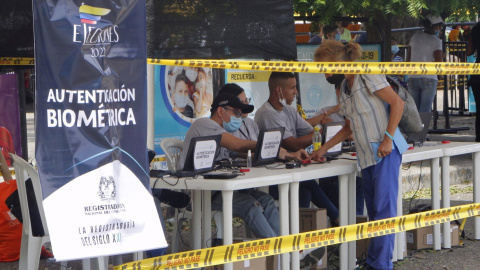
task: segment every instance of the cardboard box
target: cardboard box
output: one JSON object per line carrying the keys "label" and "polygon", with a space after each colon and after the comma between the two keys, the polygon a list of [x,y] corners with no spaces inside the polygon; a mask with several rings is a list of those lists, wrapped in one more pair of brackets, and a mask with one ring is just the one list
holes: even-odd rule
{"label": "cardboard box", "polygon": [[[356,243],[356,258],[359,259],[363,259],[367,258],[367,253],[368,247],[370,240],[370,238],[368,238],[366,239],[357,240]],[[364,215],[360,215],[356,217],[356,222],[357,224],[361,223],[368,222],[368,216]]]}
{"label": "cardboard box", "polygon": [[[267,269],[266,258],[267,257],[260,257],[258,258],[245,260],[243,261],[234,262],[233,265],[233,269],[236,270],[240,270],[247,269],[252,270]],[[208,270],[223,270],[225,265],[221,264],[223,265],[218,265],[206,267],[205,269]]]}
{"label": "cardboard box", "polygon": [[[433,226],[428,226],[430,227],[426,227],[420,228],[415,230],[407,231],[407,248],[413,250],[426,249],[433,248]],[[451,241],[451,245],[454,246],[459,245],[459,228],[455,223],[451,223],[450,225]],[[443,234],[441,230],[441,242],[443,245]]]}
{"label": "cardboard box", "polygon": [[[327,220],[326,209],[320,208],[299,208],[299,233],[319,230],[327,228]],[[280,256],[278,255],[267,257],[267,270],[281,270],[281,267],[279,265]],[[327,269],[327,252],[326,250],[321,260],[315,265],[308,269]],[[301,254],[299,258],[303,258]]]}
{"label": "cardboard box", "polygon": [[[356,243],[356,258],[359,259],[365,259],[367,256],[368,247],[370,242],[370,238],[366,238],[368,239],[357,240]],[[368,216],[364,215],[361,215],[356,217],[356,222],[357,224],[361,223],[368,222]],[[407,257],[407,249],[406,236],[406,232],[402,232],[404,233],[402,234],[404,238],[403,253],[403,257]]]}
{"label": "cardboard box", "polygon": [[[299,217],[300,215],[299,228],[301,233],[306,232],[324,229],[328,228],[327,227],[327,220],[326,209],[320,208],[300,208],[300,212]],[[325,252],[322,258],[317,263],[317,264],[307,269],[315,270],[318,269],[327,269],[327,247],[325,247]],[[299,258],[304,258],[301,254]]]}

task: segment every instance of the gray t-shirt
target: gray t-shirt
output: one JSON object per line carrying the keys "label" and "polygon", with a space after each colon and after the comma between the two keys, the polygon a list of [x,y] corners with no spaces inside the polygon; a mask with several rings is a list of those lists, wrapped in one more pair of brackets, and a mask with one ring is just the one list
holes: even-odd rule
{"label": "gray t-shirt", "polygon": [[[258,141],[259,130],[258,127],[255,122],[251,118],[248,117],[244,119],[243,118],[243,122],[241,126],[238,130],[233,133],[232,133],[235,137],[246,140]],[[236,159],[238,155],[238,153],[227,149],[222,147],[219,155],[216,160],[228,159],[229,158]]]}
{"label": "gray t-shirt", "polygon": [[186,135],[182,145],[182,150],[178,167],[179,170],[183,169],[183,168],[190,143],[193,138],[198,137],[218,135],[228,132],[217,123],[209,118],[200,118],[195,120],[189,129]]}
{"label": "gray t-shirt", "polygon": [[313,127],[297,113],[296,109],[291,106],[287,106],[282,109],[284,110],[278,111],[267,101],[256,111],[254,119],[260,130],[264,130],[272,128],[285,127],[283,139],[285,139],[293,136],[293,137],[297,138],[312,132]]}

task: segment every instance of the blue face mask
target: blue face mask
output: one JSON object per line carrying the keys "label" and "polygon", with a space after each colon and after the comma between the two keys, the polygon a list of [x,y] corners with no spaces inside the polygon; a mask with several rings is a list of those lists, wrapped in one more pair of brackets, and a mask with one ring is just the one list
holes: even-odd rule
{"label": "blue face mask", "polygon": [[241,127],[243,119],[241,118],[236,117],[232,115],[231,117],[230,115],[230,122],[226,123],[227,122],[223,121],[223,127],[227,132],[232,133],[236,131]]}
{"label": "blue face mask", "polygon": [[341,39],[341,34],[340,33],[336,33],[335,38],[335,40],[340,41]]}
{"label": "blue face mask", "polygon": [[438,38],[440,34],[440,33],[437,29],[434,33],[434,35]]}
{"label": "blue face mask", "polygon": [[391,51],[392,55],[396,55],[399,51],[399,49],[398,45],[392,45],[391,47]]}

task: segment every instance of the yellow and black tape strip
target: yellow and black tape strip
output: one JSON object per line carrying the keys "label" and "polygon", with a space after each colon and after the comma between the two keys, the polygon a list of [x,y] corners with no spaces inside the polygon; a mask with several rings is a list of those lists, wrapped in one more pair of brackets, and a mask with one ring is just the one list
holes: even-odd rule
{"label": "yellow and black tape strip", "polygon": [[185,252],[167,255],[124,264],[114,267],[115,270],[154,269],[162,270],[190,269],[222,264],[295,251],[312,248],[348,242],[378,236],[396,233],[459,219],[480,215],[480,203],[476,203],[448,208],[435,210],[365,223],[315,231],[291,235],[252,241],[217,247]]}
{"label": "yellow and black tape strip", "polygon": [[[174,65],[194,67],[223,68],[244,70],[265,71],[297,72],[312,73],[330,73],[353,74],[398,74],[411,75],[426,74],[431,75],[480,74],[480,64],[474,63],[440,63],[432,62],[428,63],[412,62],[316,62],[272,61],[253,61],[231,60],[212,60],[190,59],[182,60],[152,59],[148,58],[146,63],[157,65]],[[4,57],[0,59],[0,65],[34,65],[34,58],[20,58]]]}
{"label": "yellow and black tape strip", "polygon": [[34,65],[34,58],[24,58],[6,57],[0,57],[0,65]]}
{"label": "yellow and black tape strip", "polygon": [[256,61],[228,60],[197,60],[193,59],[183,60],[147,59],[147,64],[162,65],[169,65],[195,67],[239,69],[243,70],[266,71],[294,72],[317,73],[365,74],[395,74],[418,75],[422,74],[435,75],[474,74],[480,74],[480,64],[474,63],[440,63],[432,62],[428,63],[412,62],[318,62]]}

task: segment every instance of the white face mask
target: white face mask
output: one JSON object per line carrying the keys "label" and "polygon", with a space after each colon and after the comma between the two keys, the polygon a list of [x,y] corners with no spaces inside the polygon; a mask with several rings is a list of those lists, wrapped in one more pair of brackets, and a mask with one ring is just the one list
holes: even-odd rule
{"label": "white face mask", "polygon": [[188,102],[188,96],[183,95],[178,93],[175,93],[175,103],[178,108],[185,108]]}
{"label": "white face mask", "polygon": [[282,90],[280,90],[279,101],[282,106],[285,107],[288,105],[285,98],[284,98]]}
{"label": "white face mask", "polygon": [[186,71],[185,74],[188,79],[192,82],[194,82],[196,80],[198,73],[198,71],[191,68],[189,68],[184,71]]}

